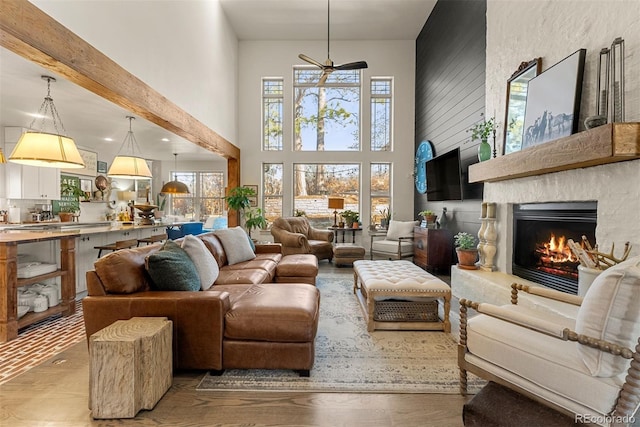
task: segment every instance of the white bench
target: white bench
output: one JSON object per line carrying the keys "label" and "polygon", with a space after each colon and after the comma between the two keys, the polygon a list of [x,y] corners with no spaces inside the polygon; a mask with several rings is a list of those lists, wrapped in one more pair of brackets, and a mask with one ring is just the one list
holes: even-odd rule
{"label": "white bench", "polygon": [[[354,292],[358,298],[366,318],[368,332],[378,329],[395,330],[442,330],[450,333],[450,324],[449,317],[451,294],[449,285],[407,260],[386,261],[358,260],[354,262]],[[441,321],[438,313],[438,300],[443,302],[443,317]]]}

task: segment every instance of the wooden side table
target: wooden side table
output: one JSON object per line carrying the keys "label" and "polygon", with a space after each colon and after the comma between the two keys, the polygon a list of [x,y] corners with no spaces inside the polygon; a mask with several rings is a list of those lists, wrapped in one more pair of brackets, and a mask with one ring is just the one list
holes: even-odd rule
{"label": "wooden side table", "polygon": [[449,271],[452,264],[453,240],[452,232],[447,229],[434,229],[419,227],[414,227],[414,264],[428,271],[440,270]]}
{"label": "wooden side table", "polygon": [[90,356],[89,405],[94,419],[133,418],[142,409],[151,410],[172,385],[172,322],[165,317],[135,317],[128,320],[120,320],[91,335],[89,349]]}
{"label": "wooden side table", "polygon": [[341,231],[342,233],[342,238],[341,243],[345,243],[345,235],[347,231],[351,231],[352,233],[352,244],[355,244],[355,236],[357,231],[362,231],[361,227],[356,228],[342,227],[329,227],[328,229],[333,231],[334,233],[334,243],[338,243],[338,232]]}

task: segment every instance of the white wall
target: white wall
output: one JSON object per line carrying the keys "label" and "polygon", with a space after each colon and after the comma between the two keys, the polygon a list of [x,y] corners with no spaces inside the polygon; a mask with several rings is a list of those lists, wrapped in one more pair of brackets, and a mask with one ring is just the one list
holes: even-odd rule
{"label": "white wall", "polygon": [[[361,114],[362,132],[362,152],[296,152],[296,161],[311,162],[355,162],[363,164],[362,176],[369,177],[368,163],[376,161],[392,161],[394,165],[392,180],[394,219],[413,219],[413,182],[414,106],[415,41],[356,41],[344,42],[336,41],[331,44],[331,55],[335,65],[364,59],[370,68],[363,70],[363,110]],[[326,43],[315,41],[241,41],[239,60],[239,121],[240,125],[238,144],[242,151],[242,184],[261,184],[261,162],[285,162],[284,205],[284,214],[293,214],[293,190],[291,163],[294,157],[292,151],[293,129],[292,92],[293,66],[305,64],[297,55],[303,53],[322,62],[326,56]],[[394,153],[370,152],[369,147],[370,136],[369,121],[369,79],[373,76],[393,76],[395,97],[393,130]],[[261,81],[262,77],[283,77],[285,90],[284,99],[284,132],[285,149],[281,152],[261,152]],[[361,187],[361,217],[364,225],[368,226],[370,215],[368,203],[369,186],[367,178]]]}
{"label": "white wall", "polygon": [[233,143],[237,140],[237,108],[238,42],[217,0],[201,1],[182,1],[68,0],[64,1],[32,0],[34,4],[120,65],[226,139]]}
{"label": "white wall", "polygon": [[[508,1],[488,0],[487,11],[486,112],[497,111],[501,118],[504,114],[506,82],[521,61],[542,57],[543,71],[580,48],[587,49],[580,120],[595,113],[596,72],[600,49],[609,46],[614,39],[620,36],[625,40],[626,60],[626,121],[640,121],[640,81],[637,77],[640,69],[640,7],[637,0],[597,1]],[[616,255],[620,256],[625,242],[630,241],[634,248],[632,254],[640,254],[640,228],[637,224],[637,213],[640,209],[640,160],[625,162],[499,182],[485,184],[484,200],[498,203],[498,243],[497,264],[499,271],[510,271],[511,255],[510,251],[511,233],[510,211],[512,203],[527,203],[532,202],[598,200],[596,239],[602,250],[609,251],[612,243],[616,244]]]}

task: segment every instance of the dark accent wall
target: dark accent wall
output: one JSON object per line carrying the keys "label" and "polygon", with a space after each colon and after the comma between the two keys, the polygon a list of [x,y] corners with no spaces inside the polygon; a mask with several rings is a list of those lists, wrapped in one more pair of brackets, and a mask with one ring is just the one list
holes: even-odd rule
{"label": "dark accent wall", "polygon": [[[416,93],[415,146],[425,139],[432,142],[435,157],[458,147],[461,151],[463,181],[467,182],[468,165],[477,161],[477,141],[471,141],[467,130],[480,119],[485,107],[486,15],[486,0],[438,0],[416,41]],[[474,198],[461,201],[428,202],[426,195],[415,192],[414,206],[417,212],[427,209],[434,210],[440,217],[443,206],[448,208],[449,229],[477,233],[480,223],[481,183],[479,188],[476,184]],[[465,185],[465,198],[469,197],[471,188]]]}

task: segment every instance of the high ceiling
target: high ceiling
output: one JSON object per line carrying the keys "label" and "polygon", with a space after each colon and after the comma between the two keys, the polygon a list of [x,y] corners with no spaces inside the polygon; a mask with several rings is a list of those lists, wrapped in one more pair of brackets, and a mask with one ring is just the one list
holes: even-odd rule
{"label": "high ceiling", "polygon": [[[219,0],[239,40],[326,40],[327,24],[327,3],[323,0]],[[331,5],[331,40],[415,40],[437,0],[332,0]],[[98,150],[106,144],[112,145],[110,151],[116,151],[120,147],[128,129],[127,111],[82,88],[59,78],[51,87],[51,94],[58,109],[68,135],[72,136],[80,147],[91,150]],[[32,119],[28,114],[34,114],[46,95],[46,82],[40,79],[42,74],[53,75],[43,68],[20,57],[4,48],[0,48],[0,127],[15,126],[28,127]],[[144,156],[158,160],[173,160],[172,152],[178,152],[180,160],[202,160],[218,156],[141,118],[137,118],[133,123],[133,130]],[[112,138],[112,142],[105,141],[106,136]]]}

